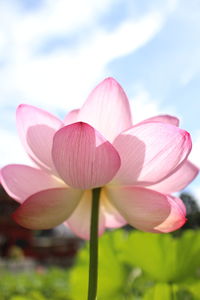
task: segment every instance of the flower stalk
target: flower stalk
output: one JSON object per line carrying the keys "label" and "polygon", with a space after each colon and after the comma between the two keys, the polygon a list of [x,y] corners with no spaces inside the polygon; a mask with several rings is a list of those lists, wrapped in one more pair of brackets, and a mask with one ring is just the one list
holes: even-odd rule
{"label": "flower stalk", "polygon": [[89,251],[90,255],[89,262],[89,275],[88,294],[88,300],[95,300],[97,296],[97,292],[98,274],[98,230],[99,210],[99,205],[101,188],[96,188],[92,190],[92,208],[91,213],[90,234],[90,242]]}

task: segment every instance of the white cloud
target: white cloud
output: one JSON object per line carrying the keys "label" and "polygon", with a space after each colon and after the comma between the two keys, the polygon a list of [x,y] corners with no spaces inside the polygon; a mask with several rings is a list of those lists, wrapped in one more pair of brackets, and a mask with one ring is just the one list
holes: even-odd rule
{"label": "white cloud", "polygon": [[[0,75],[2,84],[1,94],[6,96],[1,101],[7,101],[7,97],[11,98],[14,92],[18,99],[17,103],[26,102],[37,105],[41,105],[48,110],[49,107],[60,108],[67,110],[82,104],[91,88],[108,73],[106,69],[108,63],[114,59],[132,52],[145,44],[159,31],[162,26],[163,18],[157,13],[152,13],[135,22],[131,20],[123,22],[111,32],[105,31],[98,27],[76,48],[70,49],[62,49],[45,56],[31,56],[32,44],[26,43],[26,38],[24,38],[24,30],[20,31],[19,29],[15,30],[15,37],[13,55],[13,63],[6,68]],[[22,28],[29,28],[30,24],[23,23]],[[35,22],[32,26],[30,31],[34,29],[34,24],[38,22],[35,18]],[[34,36],[31,32],[30,36]]]}
{"label": "white cloud", "polygon": [[161,18],[157,15],[148,15],[138,22],[128,21],[121,25],[112,32],[98,30],[76,49],[70,50],[61,50],[53,53],[47,56],[39,56],[26,60],[16,60],[15,64],[12,70],[13,85],[21,94],[23,98],[36,103],[46,103],[50,106],[60,107],[67,110],[80,105],[84,100],[89,90],[101,79],[107,75],[106,68],[108,63],[113,59],[132,52],[143,45],[157,33],[161,25]]}
{"label": "white cloud", "polygon": [[[67,111],[80,106],[83,102],[92,88],[104,77],[110,75],[107,67],[109,62],[121,56],[131,53],[151,40],[161,29],[168,14],[168,9],[159,13],[156,9],[136,20],[126,19],[111,31],[107,31],[100,26],[97,21],[101,14],[110,8],[115,0],[84,1],[46,0],[44,5],[40,10],[32,11],[27,14],[22,14],[17,7],[15,1],[0,2],[0,52],[7,63],[0,71],[0,93],[2,106],[11,103],[16,105],[23,102],[42,107],[50,111],[61,110]],[[76,30],[80,30],[86,28],[87,32],[76,47],[59,49],[47,55],[36,55],[35,51],[44,39],[53,34],[72,33]],[[9,130],[5,132],[0,132],[1,138],[6,141],[0,151],[2,163],[13,160],[16,156],[11,145],[16,144],[15,135],[9,135]],[[149,112],[156,112],[157,107],[149,103],[148,95],[140,95],[138,101],[143,101]],[[144,111],[140,110],[141,115],[144,115]],[[12,141],[9,145],[8,137]],[[18,151],[18,145],[14,151]]]}
{"label": "white cloud", "polygon": [[200,168],[200,130],[196,132],[196,133],[193,137],[193,146],[192,151],[190,155],[190,160]]}
{"label": "white cloud", "polygon": [[131,100],[130,105],[131,103],[131,107],[133,119],[134,124],[135,123],[137,123],[141,121],[150,117],[155,116],[161,114],[161,112],[160,105],[158,101],[152,99],[147,91],[143,89],[142,89],[137,92],[135,97],[132,99]]}
{"label": "white cloud", "polygon": [[31,161],[26,153],[23,148],[17,135],[16,134],[9,131],[0,129],[0,135],[2,143],[2,145],[0,151],[0,166],[7,165],[5,164],[19,163],[31,165],[33,165],[32,161]]}
{"label": "white cloud", "polygon": [[94,22],[104,12],[110,8],[114,0],[96,0],[98,1],[88,0],[83,1],[77,0],[70,1],[68,0],[45,0],[38,10],[31,10],[28,12],[21,11],[18,4],[18,1],[12,0],[0,1],[0,8],[1,24],[6,31],[12,36],[20,39],[15,41],[22,42],[29,42],[44,35],[71,32],[80,29],[81,26],[87,26]]}
{"label": "white cloud", "polygon": [[196,200],[199,207],[200,209],[200,186],[196,186],[198,185],[194,186],[192,191],[192,195],[194,195],[194,197]]}
{"label": "white cloud", "polygon": [[176,112],[176,111],[175,107],[163,105],[162,101],[160,101],[157,99],[152,98],[150,94],[144,87],[138,86],[135,92],[135,96],[130,101],[133,118],[133,123],[137,123],[143,120],[157,115],[166,114],[172,115],[177,117],[181,119],[179,115]]}

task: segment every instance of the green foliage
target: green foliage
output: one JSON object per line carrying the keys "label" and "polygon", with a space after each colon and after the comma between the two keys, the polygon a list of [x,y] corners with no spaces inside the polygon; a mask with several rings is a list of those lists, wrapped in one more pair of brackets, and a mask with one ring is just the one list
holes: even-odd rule
{"label": "green foliage", "polygon": [[154,280],[162,282],[175,282],[182,281],[189,277],[194,275],[197,266],[200,266],[200,232],[190,230],[185,232],[178,238],[176,238],[169,234],[153,234],[135,231],[129,235],[126,242],[129,246],[124,248],[122,255],[124,262],[133,266],[138,266]]}
{"label": "green foliage", "polygon": [[[98,300],[108,300],[112,299],[119,300],[200,300],[200,231],[187,230],[177,237],[167,234],[152,234],[135,231],[128,232],[121,230],[107,232],[99,239],[99,269]],[[81,300],[87,299],[88,273],[88,243],[79,251],[74,267],[67,271],[54,268],[42,273],[33,272],[12,274],[8,272],[0,272],[0,300]]]}
{"label": "green foliage", "polygon": [[[200,266],[200,232],[191,230],[184,232],[180,237],[175,237],[169,234],[153,234],[136,231],[127,232],[120,230],[107,233],[100,240],[99,276],[98,299],[118,299],[123,300],[142,299],[146,300],[169,299],[185,300],[196,299],[200,291],[200,286],[198,283],[200,279],[197,275],[197,271]],[[76,264],[72,270],[70,276],[71,295],[73,300],[78,300],[81,294],[86,299],[87,287],[87,277],[83,274],[87,274],[88,264],[88,245],[79,252]]]}
{"label": "green foliage", "polygon": [[144,296],[143,300],[153,300],[151,299],[158,300],[169,300],[174,299],[174,290],[173,286],[166,283],[157,283],[151,288],[150,288]]}
{"label": "green foliage", "polygon": [[61,300],[65,300],[70,299],[68,296],[68,273],[62,270],[54,268],[55,269],[49,269],[48,272],[41,273],[33,272],[20,273],[0,272],[0,278],[1,276],[0,285],[0,299],[3,300]]}
{"label": "green foliage", "polygon": [[[114,247],[113,247],[111,238],[109,234],[107,234],[100,238],[99,249],[99,265],[98,296],[98,300],[103,299],[107,300],[112,299],[117,299],[117,298],[125,283],[126,279],[126,273],[123,266],[119,260],[116,252]],[[78,254],[77,262],[74,268],[72,269],[70,279],[71,295],[73,295],[73,299],[79,299],[80,295],[82,295],[83,299],[87,299],[88,271],[89,258],[88,253],[88,245]]]}
{"label": "green foliage", "polygon": [[200,280],[196,281],[195,281],[187,285],[185,290],[189,291],[194,297],[195,300],[200,300]]}

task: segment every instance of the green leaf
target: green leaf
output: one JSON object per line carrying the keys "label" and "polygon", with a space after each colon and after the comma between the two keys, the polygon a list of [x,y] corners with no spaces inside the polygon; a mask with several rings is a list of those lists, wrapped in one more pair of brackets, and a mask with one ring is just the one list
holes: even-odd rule
{"label": "green leaf", "polygon": [[176,277],[178,281],[181,281],[186,279],[187,278],[196,276],[196,271],[200,266],[200,231],[190,230],[188,230],[184,232],[184,234],[178,239],[176,239],[176,259],[175,263],[177,264],[177,270]]}
{"label": "green leaf", "polygon": [[135,231],[130,234],[126,242],[126,247],[123,252],[122,257],[123,261],[130,265],[139,267],[154,280],[161,282],[176,282],[184,280],[188,277],[194,277],[197,267],[200,266],[200,232],[191,231],[184,232],[180,238],[176,238],[169,234],[154,234]]}
{"label": "green leaf", "polygon": [[13,296],[13,297],[9,299],[11,300],[27,300],[27,298],[22,296]]}
{"label": "green leaf", "polygon": [[155,285],[146,292],[143,298],[143,300],[176,300],[176,287],[173,287],[173,286],[166,283],[158,283]]}
{"label": "green leaf", "polygon": [[194,281],[186,285],[185,286],[185,287],[187,290],[188,291],[193,295],[193,298],[191,299],[200,300],[200,280],[195,280],[197,281]]}
{"label": "green leaf", "polygon": [[[112,233],[108,233],[101,237],[99,241],[99,261],[98,284],[98,298],[99,300],[103,299],[107,300],[112,299],[117,299],[117,295],[121,293],[123,289],[126,276],[124,268],[119,259],[117,255],[117,251],[114,244],[113,245],[113,240],[110,235]],[[80,295],[82,295],[82,299],[85,299],[87,294],[88,278],[88,244],[79,253],[76,264],[72,270],[70,276],[71,295],[73,300],[80,299]]]}

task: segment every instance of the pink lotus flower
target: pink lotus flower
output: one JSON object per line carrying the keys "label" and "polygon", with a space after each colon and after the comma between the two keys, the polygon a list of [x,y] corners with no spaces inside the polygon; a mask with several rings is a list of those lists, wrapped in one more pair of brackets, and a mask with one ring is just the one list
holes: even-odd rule
{"label": "pink lotus flower", "polygon": [[92,92],[80,110],[75,110],[69,113],[63,122],[47,112],[29,105],[20,105],[17,110],[17,125],[20,137],[27,152],[36,165],[36,167],[21,165],[8,165],[1,169],[1,181],[8,194],[21,204],[13,216],[17,223],[27,228],[34,229],[47,229],[64,222],[79,236],[85,239],[89,239],[91,206],[92,197],[91,188],[102,187],[100,199],[99,236],[103,233],[106,228],[115,228],[120,227],[128,223],[138,229],[151,232],[169,232],[177,229],[185,223],[186,210],[184,205],[180,199],[169,194],[181,190],[197,175],[198,169],[187,160],[191,147],[190,135],[178,127],[178,120],[174,117],[165,115],[152,118],[135,125],[132,124],[129,104],[125,93],[119,84],[112,78],[108,78],[98,85]]}

